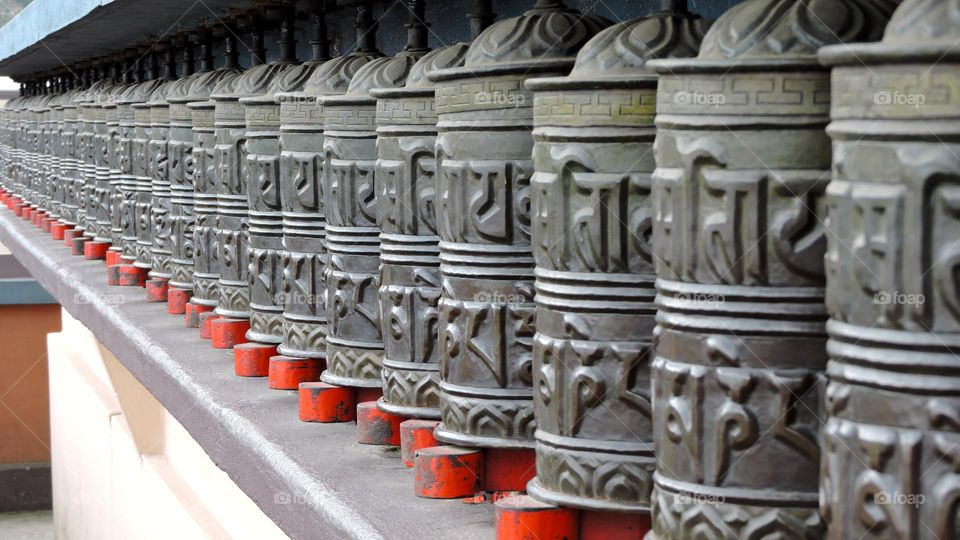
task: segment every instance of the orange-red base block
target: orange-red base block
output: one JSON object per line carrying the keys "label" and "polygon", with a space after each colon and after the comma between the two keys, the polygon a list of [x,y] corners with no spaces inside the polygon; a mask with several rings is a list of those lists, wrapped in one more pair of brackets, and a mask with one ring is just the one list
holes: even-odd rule
{"label": "orange-red base block", "polygon": [[246,337],[246,333],[250,328],[250,323],[249,319],[240,319],[224,317],[211,322],[211,336],[212,346],[217,349],[230,349],[238,344],[245,343],[249,341]]}
{"label": "orange-red base block", "polygon": [[118,286],[120,282],[120,269],[121,265],[115,264],[107,267],[107,284],[113,286]]}
{"label": "orange-red base block", "polygon": [[434,430],[440,422],[436,420],[412,419],[403,421],[400,425],[400,436],[401,458],[402,463],[408,467],[414,467],[414,456],[417,451],[423,448],[438,446],[440,444],[434,436]]}
{"label": "orange-red base block", "polygon": [[482,490],[483,464],[483,454],[481,450],[448,445],[421,449],[415,455],[415,495],[426,498],[448,499],[469,497]]}
{"label": "orange-red base block", "polygon": [[199,314],[199,337],[203,339],[212,339],[212,328],[211,323],[215,320],[223,317],[212,311],[208,312],[203,312]]}
{"label": "orange-red base block", "polygon": [[271,357],[277,355],[277,346],[250,342],[236,345],[233,349],[235,375],[242,377],[264,377],[268,376],[269,370],[269,361]]}
{"label": "orange-red base block", "polygon": [[105,256],[105,265],[109,267],[109,266],[121,264],[123,263],[120,249],[109,249]]}
{"label": "orange-red base block", "polygon": [[75,256],[84,256],[84,247],[87,242],[91,241],[91,238],[82,235],[78,235],[71,239],[70,246],[71,250],[71,254]]}
{"label": "orange-red base block", "polygon": [[579,533],[580,540],[640,540],[649,532],[651,524],[649,513],[608,512],[592,510],[580,510],[579,515]]}
{"label": "orange-red base block", "polygon": [[357,441],[361,444],[392,446],[400,446],[401,441],[400,430],[400,425],[406,418],[382,411],[378,409],[376,400],[357,403],[356,419],[357,423]]}
{"label": "orange-red base block", "polygon": [[355,393],[354,388],[331,385],[323,382],[316,381],[299,383],[299,420],[306,422],[331,423],[341,423],[355,420],[357,410]]}
{"label": "orange-red base block", "polygon": [[145,284],[148,271],[147,269],[138,267],[132,264],[121,264],[119,267],[119,286],[143,287]]}
{"label": "orange-red base block", "polygon": [[46,233],[50,232],[52,224],[55,220],[49,217],[44,217],[41,221],[40,226],[41,230]]}
{"label": "orange-red base block", "polygon": [[65,231],[64,236],[64,245],[69,248],[72,244],[74,238],[81,237],[83,236],[83,231],[76,229],[70,229]]}
{"label": "orange-red base block", "polygon": [[200,315],[203,313],[211,312],[215,309],[214,306],[201,305],[190,302],[185,307],[185,326],[192,328],[199,328],[201,323]]}
{"label": "orange-red base block", "polygon": [[527,495],[512,495],[499,500],[494,504],[496,517],[496,540],[572,540],[577,538],[578,529],[577,520],[577,510],[560,507],[540,502]]}
{"label": "orange-red base block", "polygon": [[64,234],[66,230],[72,229],[72,227],[64,223],[58,221],[51,224],[50,231],[52,239],[61,241],[64,240]]}
{"label": "orange-red base block", "polygon": [[167,311],[169,314],[180,315],[185,314],[187,305],[192,295],[192,291],[175,287],[169,287],[167,291]]}
{"label": "orange-red base block", "polygon": [[322,360],[316,359],[300,358],[281,355],[277,355],[270,358],[268,378],[268,385],[270,389],[289,390],[298,390],[300,383],[318,381],[325,364]]}
{"label": "orange-red base block", "polygon": [[83,244],[83,254],[85,259],[90,260],[101,260],[106,258],[107,252],[111,245],[109,242],[105,242],[89,240]]}
{"label": "orange-red base block", "polygon": [[164,279],[150,279],[145,282],[146,294],[146,301],[150,303],[162,303],[167,302],[168,296],[168,280]]}
{"label": "orange-red base block", "polygon": [[13,207],[13,211],[15,216],[22,217],[25,208],[28,208],[28,206],[22,203],[18,202]]}
{"label": "orange-red base block", "polygon": [[525,491],[527,483],[536,475],[535,456],[535,451],[531,449],[509,449],[487,448],[484,452],[485,475],[483,482],[484,491],[492,492],[505,491]]}
{"label": "orange-red base block", "polygon": [[29,220],[34,210],[33,208],[28,205],[23,204],[21,209],[20,216],[23,220]]}
{"label": "orange-red base block", "polygon": [[40,228],[41,226],[41,220],[46,218],[47,214],[43,212],[39,211],[34,213],[31,217],[31,222],[35,227]]}

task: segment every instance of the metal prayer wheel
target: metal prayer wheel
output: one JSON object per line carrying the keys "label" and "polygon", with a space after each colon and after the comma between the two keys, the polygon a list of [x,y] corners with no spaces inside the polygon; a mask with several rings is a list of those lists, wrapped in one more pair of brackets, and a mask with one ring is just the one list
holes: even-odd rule
{"label": "metal prayer wheel", "polygon": [[[190,102],[190,118],[193,125],[193,166],[194,170],[193,189],[195,224],[193,236],[193,295],[189,302],[201,306],[216,307],[220,298],[217,282],[220,277],[220,245],[217,239],[217,187],[221,181],[221,169],[217,161],[217,143],[222,140],[227,147],[235,143],[233,125],[224,115],[227,98],[233,91],[242,72],[237,61],[237,41],[232,29],[227,32],[224,44],[225,63],[214,80],[209,81],[215,86],[209,92],[210,100]],[[224,103],[221,107],[221,119],[218,126],[215,95],[224,95]],[[207,91],[198,80],[196,84],[198,95]]]}
{"label": "metal prayer wheel", "polygon": [[[150,123],[147,162],[147,170],[150,181],[149,202],[143,216],[148,218],[147,227],[138,230],[137,248],[138,262],[149,268],[149,278],[169,280],[172,274],[170,263],[171,224],[170,220],[171,202],[171,191],[169,174],[170,162],[168,145],[170,125],[168,96],[175,93],[178,86],[185,84],[182,78],[176,78],[176,56],[172,45],[166,51],[162,78],[167,79],[151,96],[150,100],[146,104],[149,110]],[[138,199],[144,195],[139,191],[145,186],[138,184]]]}
{"label": "metal prayer wheel", "polygon": [[611,22],[567,8],[559,1],[538,1],[533,9],[518,17],[494,23],[471,44],[462,67],[433,71],[429,77],[436,82],[437,138],[437,231],[440,238],[441,285],[439,335],[441,424],[435,434],[444,442],[508,448],[532,447],[536,424],[532,397],[534,317],[533,257],[530,244],[530,184],[533,173],[533,96],[523,85],[528,78],[566,75],[573,65],[577,50]]}
{"label": "metal prayer wheel", "polygon": [[878,38],[892,9],[891,1],[811,3],[793,0],[747,0],[728,11],[709,29],[696,58],[648,62],[660,75],[657,105],[656,170],[653,176],[653,240],[657,277],[657,326],[652,374],[654,442],[657,461],[650,539],[713,537],[745,538],[757,535],[791,538],[818,538],[824,530],[818,514],[819,416],[823,372],[827,364],[824,295],[824,193],[831,164],[830,141],[826,134],[830,89],[828,73],[815,62],[818,46]]}
{"label": "metal prayer wheel", "polygon": [[581,49],[569,77],[532,79],[525,86],[534,92],[534,176],[531,181],[531,226],[536,279],[537,333],[533,343],[537,476],[527,487],[532,496],[552,504],[603,510],[648,511],[655,467],[649,374],[656,309],[654,255],[649,241],[652,231],[651,177],[655,167],[653,152],[657,76],[644,65],[651,59],[695,56],[710,22],[688,12],[683,3],[667,2],[665,10],[604,29]]}
{"label": "metal prayer wheel", "polygon": [[[113,120],[118,128],[119,120],[116,116],[116,99],[125,90],[125,85],[113,83],[109,86],[104,88],[97,102],[98,107],[92,110],[94,139],[95,184],[93,194],[94,207],[90,211],[93,218],[94,240],[100,242],[111,242],[113,235],[113,230],[111,218],[111,194],[113,187],[111,171],[112,152],[111,135],[109,120]],[[118,75],[115,68],[113,81]]]}
{"label": "metal prayer wheel", "polygon": [[[106,239],[98,233],[97,222],[97,214],[99,205],[98,190],[98,162],[102,164],[101,149],[105,142],[105,117],[99,103],[101,93],[108,91],[113,83],[108,78],[99,80],[82,93],[77,104],[80,159],[79,175],[82,182],[82,189],[79,194],[78,229],[82,229],[84,237],[100,240]],[[101,124],[99,135],[96,127]]]}
{"label": "metal prayer wheel", "polygon": [[[138,191],[141,183],[146,182],[146,130],[149,124],[149,111],[146,104],[153,92],[164,82],[154,76],[128,88],[116,101],[118,122],[118,147],[117,154],[120,173],[119,185],[120,191],[119,216],[121,232],[121,259],[129,265],[137,261],[137,229],[147,224],[138,225]],[[141,209],[139,215],[143,216],[146,209]]]}
{"label": "metal prayer wheel", "polygon": [[109,173],[108,217],[110,230],[110,251],[117,252],[122,258],[123,228],[124,180],[129,171],[123,170],[127,164],[129,151],[124,148],[124,137],[129,142],[129,136],[126,125],[122,127],[120,115],[121,109],[119,103],[140,84],[133,81],[132,63],[128,57],[121,67],[122,71],[117,77],[122,80],[122,86],[115,91],[113,98],[105,104],[108,136],[107,143],[107,154]]}
{"label": "metal prayer wheel", "polygon": [[51,123],[52,103],[56,96],[51,93],[47,93],[37,107],[36,119],[38,123],[38,172],[36,180],[36,201],[37,207],[44,211],[50,210],[50,198],[49,193],[52,183],[52,159],[51,146],[52,138]]}
{"label": "metal prayer wheel", "polygon": [[[201,39],[201,63],[200,70],[189,85],[178,86],[177,93],[167,98],[170,105],[170,140],[168,147],[173,162],[170,170],[171,192],[171,271],[170,286],[187,290],[194,290],[194,260],[202,258],[209,269],[209,251],[201,251],[196,237],[197,223],[197,189],[202,192],[205,219],[216,215],[216,189],[214,181],[214,143],[213,104],[208,98],[223,79],[237,75],[235,38],[231,35],[229,39],[233,56],[224,67],[214,70],[210,35],[205,33]],[[205,221],[206,231],[211,231],[209,223]]]}
{"label": "metal prayer wheel", "polygon": [[[355,51],[322,63],[314,69],[302,90],[278,93],[281,119],[280,136],[281,155],[280,162],[283,239],[282,273],[283,307],[283,339],[278,349],[281,354],[306,358],[322,358],[326,356],[327,315],[325,270],[327,262],[325,242],[326,232],[326,218],[323,196],[324,153],[323,96],[345,94],[355,73],[373,59],[383,56],[375,47],[375,32],[369,25],[372,21],[368,15],[362,15],[357,26],[358,42]],[[315,36],[316,46],[321,46],[322,36]]]}
{"label": "metal prayer wheel", "polygon": [[[229,174],[231,170],[238,171],[240,162],[233,160],[233,170],[230,162],[223,164],[218,162],[222,141],[224,153],[240,150],[236,143],[239,138],[230,97],[242,72],[238,67],[236,40],[233,33],[228,31],[225,43],[225,64],[207,101],[191,101],[190,106],[194,138],[193,156],[194,161],[194,210],[195,214],[193,292],[190,302],[202,306],[214,307],[218,305],[219,297],[218,283],[221,267],[219,241],[217,235],[218,209],[217,198],[218,186],[223,180],[231,181]],[[197,92],[201,92],[200,83],[196,82]],[[229,106],[232,114],[226,114]],[[217,109],[218,102],[220,111],[218,116]],[[215,96],[223,96],[219,100]]]}
{"label": "metal prayer wheel", "polygon": [[156,79],[157,83],[147,100],[132,104],[135,126],[133,144],[133,174],[135,181],[134,216],[134,227],[136,235],[134,246],[135,259],[133,263],[136,267],[149,270],[152,265],[152,218],[151,213],[153,173],[156,169],[155,153],[161,149],[161,145],[154,135],[151,115],[152,103],[160,96],[164,95],[171,82],[169,78],[169,62],[165,63],[164,73],[161,77],[155,54],[150,56],[150,79]]}
{"label": "metal prayer wheel", "polygon": [[[409,40],[404,50],[394,56],[374,59],[356,72],[345,95],[322,97],[324,116],[324,164],[323,191],[326,214],[326,243],[328,258],[326,270],[328,332],[326,337],[327,367],[320,379],[329,384],[354,387],[380,387],[383,352],[379,298],[380,278],[380,230],[377,224],[377,191],[375,179],[377,156],[376,98],[370,95],[373,88],[402,88],[412,67],[428,50],[424,39],[416,42]],[[409,24],[408,28],[423,24],[421,17]]]}
{"label": "metal prayer wheel", "polygon": [[956,353],[960,338],[957,284],[960,174],[960,58],[954,44],[960,32],[960,6],[955,2],[907,0],[897,9],[880,43],[829,47],[819,51],[822,64],[833,67],[830,135],[833,143],[833,179],[828,187],[827,251],[828,363],[820,483],[821,513],[830,539],[938,539],[959,537],[955,504],[960,466],[960,371]]}
{"label": "metal prayer wheel", "polygon": [[78,159],[78,111],[76,103],[82,90],[75,89],[65,95],[62,105],[62,123],[60,128],[61,178],[63,197],[60,220],[67,226],[74,227],[78,225],[79,193],[79,175],[80,163]]}
{"label": "metal prayer wheel", "polygon": [[282,342],[283,330],[282,252],[283,248],[283,229],[281,199],[280,154],[280,103],[275,95],[279,92],[295,90],[302,86],[315,66],[298,65],[295,53],[294,24],[295,10],[290,5],[282,16],[279,45],[280,55],[276,64],[287,64],[278,71],[264,94],[239,99],[245,114],[247,157],[246,190],[249,208],[249,304],[250,328],[246,335],[248,339],[264,343],[278,344]]}
{"label": "metal prayer wheel", "polygon": [[[239,98],[263,95],[277,76],[293,65],[288,61],[276,61],[268,64],[255,65],[238,78],[232,93],[214,93],[216,133],[216,165],[219,175],[217,190],[217,229],[220,269],[218,284],[219,297],[216,312],[227,317],[250,318],[250,250],[248,183],[252,172],[249,154],[257,155],[264,138],[255,125],[247,132],[244,107]],[[255,22],[253,51],[251,55],[255,62],[263,62],[262,28]]]}
{"label": "metal prayer wheel", "polygon": [[433,84],[425,75],[431,71],[462,66],[469,44],[459,43],[429,52],[411,68],[404,87],[395,89],[376,89],[370,92],[377,100],[377,135],[376,190],[378,223],[381,229],[381,280],[379,292],[384,349],[382,372],[383,396],[377,406],[384,411],[408,417],[439,418],[438,303],[440,292],[439,238],[436,231],[436,115]]}
{"label": "metal prayer wheel", "polygon": [[[151,187],[152,191],[151,204],[152,237],[150,278],[171,280],[173,276],[173,244],[175,240],[173,212],[173,183],[178,185],[178,195],[187,190],[184,179],[184,169],[189,151],[189,146],[192,142],[192,134],[189,127],[190,113],[183,99],[189,92],[195,79],[194,70],[193,45],[185,37],[182,41],[182,52],[181,77],[171,83],[164,94],[151,103],[151,123],[156,143]],[[175,129],[177,134],[177,140],[172,139]],[[192,197],[192,185],[188,186]],[[173,72],[173,65],[167,68]]]}

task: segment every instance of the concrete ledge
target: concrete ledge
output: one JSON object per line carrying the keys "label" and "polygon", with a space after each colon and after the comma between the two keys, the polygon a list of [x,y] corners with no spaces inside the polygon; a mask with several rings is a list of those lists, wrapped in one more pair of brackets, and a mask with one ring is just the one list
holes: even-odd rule
{"label": "concrete ledge", "polygon": [[492,506],[423,499],[413,496],[413,472],[401,464],[398,451],[357,444],[355,424],[305,424],[298,420],[298,393],[269,390],[265,379],[237,378],[233,373],[232,351],[211,349],[209,342],[200,339],[197,330],[184,327],[182,316],[166,315],[165,305],[146,303],[144,289],[107,286],[104,263],[70,256],[68,249],[3,207],[0,211],[0,239],[39,283],[76,319],[82,322],[173,415],[216,463],[285,533],[294,538],[404,538],[429,536],[438,538],[487,539],[494,537]]}

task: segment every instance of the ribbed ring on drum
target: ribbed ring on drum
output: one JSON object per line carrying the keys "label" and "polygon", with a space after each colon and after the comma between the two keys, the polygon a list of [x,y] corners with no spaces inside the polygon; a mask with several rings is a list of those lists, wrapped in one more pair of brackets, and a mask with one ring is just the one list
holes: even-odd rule
{"label": "ribbed ring on drum", "polygon": [[219,215],[230,217],[238,217],[243,218],[247,216],[248,210],[248,203],[244,196],[228,194],[217,194],[217,210]]}
{"label": "ribbed ring on drum", "polygon": [[498,246],[440,242],[440,249],[441,271],[444,275],[453,277],[531,280],[533,276],[535,262],[528,248],[508,246]]}
{"label": "ribbed ring on drum", "polygon": [[321,214],[314,214],[292,213],[282,212],[282,224],[285,234],[290,234],[291,236],[314,237],[320,238],[325,235],[326,225],[326,218]]}
{"label": "ribbed ring on drum", "polygon": [[278,219],[264,219],[262,215],[256,216],[250,211],[250,216],[248,221],[249,231],[251,235],[257,235],[281,238],[283,233],[282,222]]}
{"label": "ribbed ring on drum", "polygon": [[933,395],[942,394],[960,395],[960,368],[957,364],[955,351],[960,347],[960,334],[897,330],[886,328],[869,328],[839,321],[832,320],[827,323],[828,334],[827,351],[830,358],[827,369],[830,379],[871,387]]}
{"label": "ribbed ring on drum", "polygon": [[440,251],[437,241],[437,237],[428,237],[380,234],[381,244],[380,250],[382,261],[387,264],[438,267],[440,263],[439,255]]}
{"label": "ribbed ring on drum", "polygon": [[698,331],[726,331],[731,328],[750,333],[775,335],[782,334],[801,334],[824,335],[827,315],[823,300],[824,289],[817,287],[766,287],[698,284],[663,280],[656,281],[658,291],[656,302],[659,309],[657,320],[661,326],[683,328]]}
{"label": "ribbed ring on drum", "polygon": [[538,305],[563,311],[654,314],[657,308],[655,303],[656,293],[653,277],[636,274],[620,274],[560,272],[538,268],[534,271],[536,276],[535,289],[537,294],[536,298]]}

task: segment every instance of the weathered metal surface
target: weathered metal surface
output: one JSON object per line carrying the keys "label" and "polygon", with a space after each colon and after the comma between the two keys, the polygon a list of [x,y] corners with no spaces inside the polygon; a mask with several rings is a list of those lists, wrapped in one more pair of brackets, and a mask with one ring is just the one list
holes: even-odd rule
{"label": "weathered metal surface", "polygon": [[534,339],[534,397],[537,426],[537,476],[527,488],[537,498],[554,504],[604,510],[649,511],[655,464],[650,389],[650,366],[656,309],[654,255],[650,241],[653,225],[650,195],[654,158],[656,74],[644,67],[650,59],[694,56],[710,23],[674,1],[673,9],[619,24],[604,30],[582,48],[569,77],[532,79],[525,85],[534,92],[534,176],[531,182],[531,234],[536,267],[537,334]]}
{"label": "weathered metal surface", "polygon": [[[78,181],[83,183],[79,185],[78,197],[79,205],[77,216],[77,229],[82,230],[84,236],[92,239],[103,240],[109,237],[109,230],[105,236],[98,233],[97,216],[100,203],[98,193],[102,193],[104,179],[107,183],[109,178],[101,178],[100,190],[98,192],[98,161],[102,164],[101,147],[105,147],[105,117],[99,103],[101,94],[109,92],[114,84],[108,79],[104,78],[99,80],[78,96],[77,104],[78,118],[79,160],[80,158]],[[101,166],[101,177],[105,169]],[[97,125],[101,125],[99,135]]]}
{"label": "weathered metal surface", "polygon": [[178,86],[176,92],[169,97],[171,127],[169,149],[172,161],[170,170],[171,190],[171,271],[170,286],[188,290],[194,290],[194,259],[206,258],[209,252],[205,251],[198,252],[197,219],[196,200],[203,196],[205,216],[216,215],[215,194],[211,199],[210,193],[215,193],[213,162],[214,133],[213,128],[213,104],[208,98],[218,83],[224,78],[239,73],[235,66],[235,46],[230,49],[234,51],[233,63],[228,60],[227,66],[213,70],[212,47],[209,34],[201,36],[200,69],[188,85]]}
{"label": "weathered metal surface", "polygon": [[119,129],[119,119],[117,115],[116,100],[126,88],[126,84],[115,82],[118,74],[115,68],[111,78],[111,85],[105,88],[98,97],[93,114],[95,182],[93,197],[93,212],[94,240],[102,242],[111,242],[113,238],[112,215],[113,187],[118,187],[119,175],[113,173],[112,166],[114,148],[110,123],[114,124],[113,129]]}
{"label": "weathered metal surface", "polygon": [[[163,95],[155,95],[151,103],[151,123],[154,134],[153,143],[156,149],[153,156],[151,191],[151,219],[152,237],[150,278],[172,280],[174,271],[173,260],[174,243],[182,239],[173,228],[179,225],[179,221],[175,223],[173,193],[175,183],[178,197],[187,191],[192,195],[192,183],[185,179],[185,167],[193,166],[189,148],[192,143],[192,133],[190,129],[190,113],[185,100],[195,80],[192,43],[186,42],[183,46],[180,76],[169,85]],[[167,70],[175,69],[171,64]]]}
{"label": "weathered metal surface", "polygon": [[[221,267],[219,243],[217,234],[218,208],[217,200],[218,186],[224,179],[218,155],[218,144],[223,140],[225,149],[236,144],[233,118],[224,116],[224,110],[242,72],[238,67],[237,46],[236,39],[231,30],[225,38],[225,66],[209,79],[200,79],[214,85],[212,90],[198,80],[195,86],[198,98],[209,94],[210,100],[190,102],[194,141],[194,169],[199,172],[194,176],[194,208],[195,212],[193,294],[190,302],[199,305],[214,307],[219,302],[218,282]],[[217,95],[224,96],[219,122],[216,111]]]}
{"label": "weathered metal surface", "polygon": [[610,22],[599,17],[565,8],[561,2],[538,1],[533,9],[518,17],[498,22],[482,33],[469,47],[464,67],[434,71],[430,76],[436,83],[437,135],[437,226],[440,239],[441,278],[440,321],[441,424],[436,432],[439,440],[477,446],[532,447],[535,427],[532,396],[534,315],[533,260],[530,244],[530,183],[533,172],[532,94],[523,87],[525,79],[568,74],[578,49]]}
{"label": "weathered metal surface", "polygon": [[[153,231],[152,212],[154,176],[159,162],[165,164],[166,130],[160,127],[159,115],[166,115],[166,110],[161,111],[158,101],[164,97],[173,81],[170,69],[172,58],[167,58],[161,71],[158,65],[160,55],[152,55],[150,68],[152,78],[158,80],[157,85],[146,101],[133,104],[135,125],[134,142],[134,174],[136,182],[134,213],[136,240],[134,245],[135,257],[134,266],[148,270],[152,267],[153,257],[151,251],[153,243]],[[158,121],[155,127],[153,119],[154,114],[158,116]]]}
{"label": "weathered metal surface", "polygon": [[121,219],[122,214],[121,209],[123,201],[122,183],[124,174],[122,170],[122,151],[121,142],[122,130],[120,124],[120,109],[117,103],[122,98],[136,85],[130,71],[132,66],[130,61],[123,63],[122,72],[117,74],[117,78],[122,80],[108,101],[104,103],[107,133],[106,148],[106,159],[109,172],[107,203],[105,210],[105,218],[109,225],[109,234],[110,250],[122,254],[122,245],[123,225]]}
{"label": "weathered metal surface", "polygon": [[957,537],[956,503],[960,414],[960,376],[956,355],[960,339],[957,285],[958,186],[960,180],[960,56],[954,45],[960,33],[960,6],[955,2],[908,0],[901,4],[888,26],[882,43],[822,49],[820,59],[832,67],[832,121],[828,130],[833,142],[833,179],[827,189],[827,251],[828,365],[820,481],[821,512],[830,539],[940,539]]}
{"label": "weathered metal surface", "polygon": [[704,537],[748,537],[756,535],[816,539],[824,530],[817,511],[821,382],[827,359],[824,298],[824,194],[831,162],[830,142],[825,133],[830,91],[828,75],[815,61],[819,45],[878,39],[894,4],[886,1],[823,3],[782,0],[748,0],[732,8],[715,23],[703,41],[698,58],[649,62],[660,75],[657,105],[656,171],[653,176],[653,243],[658,281],[656,347],[652,368],[654,442],[657,462],[653,500],[653,539]]}
{"label": "weathered metal surface", "polygon": [[250,262],[249,291],[250,328],[246,335],[247,339],[265,343],[280,344],[283,337],[282,251],[283,247],[282,194],[280,164],[280,148],[281,105],[276,94],[300,89],[319,63],[298,64],[295,55],[294,27],[294,13],[291,8],[281,22],[279,47],[281,51],[278,62],[289,64],[285,70],[277,73],[267,89],[260,95],[239,99],[244,109],[248,153],[246,187],[249,209],[249,252]]}
{"label": "weathered metal surface", "polygon": [[367,25],[371,19],[363,14],[357,29],[357,50],[323,63],[317,67],[305,84],[302,92],[279,93],[277,98],[281,100],[281,173],[283,237],[283,339],[278,349],[282,354],[298,357],[317,358],[326,357],[327,313],[326,269],[327,257],[325,241],[328,209],[324,205],[324,133],[322,97],[346,93],[354,74],[373,59],[383,56],[373,45],[375,34]]}
{"label": "weathered metal surface", "polygon": [[154,76],[130,87],[116,100],[118,123],[118,164],[120,172],[119,185],[119,219],[121,231],[121,257],[124,262],[132,264],[136,261],[137,229],[147,224],[138,225],[138,189],[146,174],[146,147],[145,134],[148,111],[145,106],[151,95],[164,82]]}
{"label": "weathered metal surface", "polygon": [[436,114],[433,83],[427,78],[427,72],[462,66],[470,43],[458,43],[427,53],[412,67],[403,88],[372,90],[371,95],[377,98],[377,145],[378,157],[375,168],[376,184],[377,220],[381,230],[381,277],[379,296],[384,353],[382,369],[383,396],[378,405],[382,410],[405,417],[438,418],[440,401],[438,336],[440,283],[439,239],[436,228]]}
{"label": "weathered metal surface", "polygon": [[[250,244],[248,187],[252,173],[250,154],[257,154],[263,141],[269,138],[253,124],[247,129],[241,98],[259,96],[266,92],[276,77],[294,65],[286,60],[278,60],[270,63],[255,65],[238,78],[232,92],[225,94],[215,90],[216,153],[215,160],[219,175],[217,190],[217,236],[220,271],[217,288],[219,295],[216,313],[233,318],[250,318]],[[254,44],[252,57],[263,57],[255,52],[260,48]],[[260,33],[258,42],[262,48],[262,30],[256,30]]]}
{"label": "weathered metal surface", "polygon": [[68,226],[76,226],[78,222],[79,198],[79,176],[80,162],[78,158],[78,111],[76,102],[82,90],[74,89],[66,96],[62,105],[62,125],[60,129],[61,175],[62,175],[63,203],[61,207],[61,221]]}
{"label": "weathered metal surface", "polygon": [[149,221],[144,229],[138,229],[137,251],[139,262],[142,255],[146,257],[150,269],[149,276],[154,279],[169,279],[173,273],[170,264],[171,250],[170,246],[171,232],[171,195],[169,147],[170,123],[169,115],[170,109],[167,97],[175,93],[178,86],[182,86],[184,82],[182,78],[177,78],[175,49],[171,46],[165,53],[164,68],[161,77],[166,80],[152,95],[146,105],[149,109],[150,132],[148,145],[147,172],[150,179],[149,204],[148,211],[143,214]]}
{"label": "weathered metal surface", "polygon": [[379,299],[380,277],[380,230],[377,224],[376,179],[377,142],[376,125],[376,99],[369,94],[373,88],[402,88],[412,67],[428,50],[423,43],[410,44],[396,56],[373,59],[355,73],[345,95],[322,97],[324,120],[324,149],[323,193],[326,212],[326,245],[328,256],[326,272],[328,331],[326,338],[327,369],[321,374],[321,380],[330,384],[355,387],[380,387],[383,350]]}

